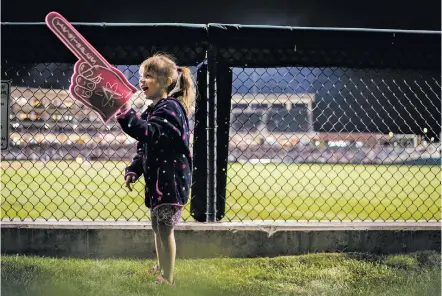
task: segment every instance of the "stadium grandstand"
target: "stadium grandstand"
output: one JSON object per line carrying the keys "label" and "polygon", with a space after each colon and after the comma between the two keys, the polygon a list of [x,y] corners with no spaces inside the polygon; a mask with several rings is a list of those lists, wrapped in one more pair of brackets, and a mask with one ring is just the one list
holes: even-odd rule
{"label": "stadium grandstand", "polygon": [[[440,158],[440,144],[423,140],[417,135],[408,135],[359,132],[315,132],[314,127],[314,113],[315,93],[300,93],[278,94],[271,93],[249,94],[235,93],[232,99],[231,124],[229,150],[229,162],[250,162],[325,163],[361,163],[372,164],[403,162],[424,159]],[[122,133],[118,124],[113,118],[105,125],[95,113],[78,101],[72,99],[65,89],[12,87],[10,121],[11,128],[9,153],[2,153],[4,159],[57,160],[61,159],[110,160],[128,160],[135,154],[135,140]],[[140,113],[149,103],[139,91],[132,99],[134,108]]]}

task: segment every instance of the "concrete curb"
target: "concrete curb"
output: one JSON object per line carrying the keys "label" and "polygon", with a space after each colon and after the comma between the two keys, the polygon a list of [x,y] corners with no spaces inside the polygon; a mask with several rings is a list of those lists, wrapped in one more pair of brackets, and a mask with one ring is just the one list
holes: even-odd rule
{"label": "concrete curb", "polygon": [[[242,222],[228,222],[208,223],[184,222],[176,227],[177,257],[182,258],[243,257],[268,257],[318,252],[361,252],[384,253],[402,253],[426,250],[441,251],[441,223],[436,221],[432,222],[395,222],[389,221],[361,222],[307,222],[263,221],[244,221]],[[61,257],[96,258],[155,258],[153,234],[149,221],[98,222],[88,221],[13,221],[1,223],[2,237],[2,254],[22,254]]]}
{"label": "concrete curb", "polygon": [[[316,231],[335,230],[441,230],[442,224],[436,221],[419,221],[415,222],[401,221],[341,221],[324,221],[280,221],[243,221],[221,222],[208,223],[194,222],[182,222],[175,227],[176,231],[183,230],[253,230],[270,228],[280,231],[284,230],[299,231],[318,230]],[[54,228],[67,229],[151,229],[151,225],[150,221],[75,221],[61,220],[57,221],[45,220],[25,220],[23,221],[10,221],[0,223],[1,228],[33,228],[38,229],[47,228],[56,229]]]}

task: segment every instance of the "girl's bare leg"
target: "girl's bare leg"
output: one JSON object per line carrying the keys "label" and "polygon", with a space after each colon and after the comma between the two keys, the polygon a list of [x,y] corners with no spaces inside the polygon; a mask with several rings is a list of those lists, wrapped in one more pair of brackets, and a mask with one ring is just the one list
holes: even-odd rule
{"label": "girl's bare leg", "polygon": [[158,268],[161,272],[162,270],[162,262],[163,262],[162,258],[164,253],[163,248],[162,242],[159,233],[159,227],[158,222],[156,217],[152,217],[152,228],[154,232],[155,249],[156,251],[158,266]]}
{"label": "girl's bare leg", "polygon": [[176,256],[176,243],[174,235],[174,230],[173,226],[159,225],[158,230],[159,230],[159,234],[163,248],[164,254],[163,252],[164,257],[161,260],[161,266],[164,273],[163,277],[171,283],[175,282],[174,281],[174,271]]}

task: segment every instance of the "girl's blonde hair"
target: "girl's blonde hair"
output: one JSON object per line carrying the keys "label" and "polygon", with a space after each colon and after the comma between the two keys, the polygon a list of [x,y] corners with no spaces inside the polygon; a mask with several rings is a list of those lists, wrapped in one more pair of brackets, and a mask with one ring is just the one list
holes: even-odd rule
{"label": "girl's blonde hair", "polygon": [[155,74],[159,80],[160,83],[166,83],[168,76],[173,80],[171,84],[167,89],[168,96],[174,97],[180,101],[184,107],[188,117],[191,114],[196,97],[195,86],[193,76],[189,68],[177,66],[172,56],[162,53],[158,53],[143,61],[140,67],[140,74],[146,72],[151,72]]}

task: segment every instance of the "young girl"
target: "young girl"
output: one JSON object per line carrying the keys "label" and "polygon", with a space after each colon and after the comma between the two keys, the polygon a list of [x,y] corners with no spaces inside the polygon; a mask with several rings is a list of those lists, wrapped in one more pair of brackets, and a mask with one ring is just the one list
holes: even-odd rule
{"label": "young girl", "polygon": [[140,176],[144,174],[145,184],[145,204],[151,211],[152,226],[155,237],[155,244],[158,263],[148,272],[152,274],[162,273],[157,278],[157,282],[174,285],[174,270],[176,251],[174,232],[174,227],[180,219],[183,206],[187,203],[191,185],[192,157],[189,148],[189,128],[188,117],[194,102],[195,94],[193,78],[189,69],[184,67],[178,67],[169,56],[162,54],[156,54],[143,62],[140,67],[140,86],[146,98],[153,102],[140,116],[128,105],[124,106],[116,116],[124,132],[137,140],[137,153],[130,166],[126,168],[125,175],[126,185],[131,192],[130,183],[134,183]]}

